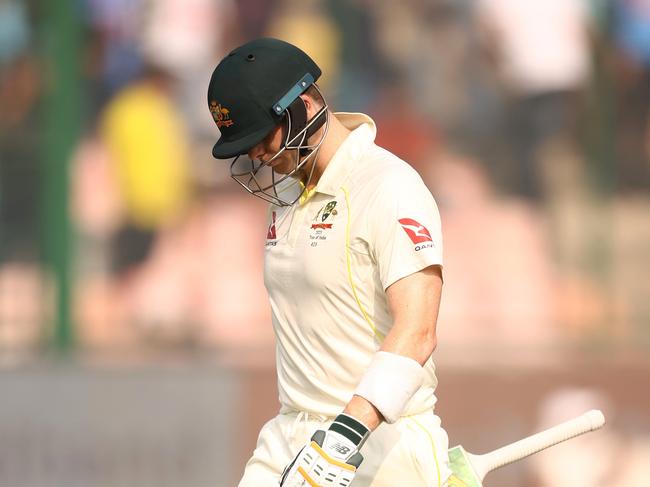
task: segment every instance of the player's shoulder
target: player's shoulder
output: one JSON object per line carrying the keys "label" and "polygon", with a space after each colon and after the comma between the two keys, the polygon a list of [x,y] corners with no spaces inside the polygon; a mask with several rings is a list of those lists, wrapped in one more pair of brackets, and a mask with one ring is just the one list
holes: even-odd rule
{"label": "player's shoulder", "polygon": [[375,144],[372,144],[361,159],[353,172],[353,180],[356,182],[364,182],[363,186],[375,191],[403,192],[410,190],[424,190],[428,191],[420,175],[410,164],[391,152]]}

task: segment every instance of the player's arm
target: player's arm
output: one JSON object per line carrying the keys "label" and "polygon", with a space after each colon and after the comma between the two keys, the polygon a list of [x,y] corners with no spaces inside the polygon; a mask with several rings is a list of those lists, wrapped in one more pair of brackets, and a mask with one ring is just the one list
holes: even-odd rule
{"label": "player's arm", "polygon": [[[437,345],[436,332],[436,325],[442,290],[442,270],[440,266],[434,265],[400,279],[387,288],[386,293],[393,320],[392,328],[382,344],[380,351],[397,356],[395,357],[388,356],[389,360],[403,357],[414,362],[410,364],[404,360],[406,367],[405,373],[418,374],[416,363],[422,366],[429,358]],[[358,419],[372,431],[384,420],[384,416],[374,404],[360,395],[354,395],[343,412]],[[385,390],[385,395],[393,395],[395,390]],[[376,402],[382,402],[380,397]],[[369,389],[373,389],[372,383]],[[404,391],[407,395],[410,391]]]}
{"label": "player's arm", "polygon": [[348,486],[363,458],[359,451],[370,433],[384,420],[391,422],[395,421],[414,392],[420,387],[422,380],[422,365],[428,360],[436,345],[436,324],[442,286],[441,266],[430,266],[423,270],[402,278],[387,288],[386,293],[393,320],[393,324],[370,368],[362,380],[359,388],[344,410],[326,431],[321,430],[316,432],[309,443],[285,469],[280,482],[281,487],[316,485]]}

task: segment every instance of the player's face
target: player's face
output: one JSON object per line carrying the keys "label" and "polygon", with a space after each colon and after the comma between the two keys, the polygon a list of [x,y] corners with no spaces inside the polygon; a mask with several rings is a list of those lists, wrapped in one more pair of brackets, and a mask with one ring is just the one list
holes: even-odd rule
{"label": "player's face", "polygon": [[[249,150],[248,155],[252,160],[257,160],[265,162],[271,160],[279,152],[286,137],[286,128],[284,124],[279,124],[259,143]],[[296,168],[297,163],[295,150],[285,150],[268,165],[277,173],[282,174],[288,174]]]}

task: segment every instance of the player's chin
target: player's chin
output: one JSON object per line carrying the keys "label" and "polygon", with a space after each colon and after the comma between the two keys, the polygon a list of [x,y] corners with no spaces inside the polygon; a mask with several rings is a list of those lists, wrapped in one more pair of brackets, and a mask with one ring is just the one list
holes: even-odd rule
{"label": "player's chin", "polygon": [[283,161],[271,166],[274,172],[282,175],[286,175],[292,172],[296,169],[296,165],[294,161]]}

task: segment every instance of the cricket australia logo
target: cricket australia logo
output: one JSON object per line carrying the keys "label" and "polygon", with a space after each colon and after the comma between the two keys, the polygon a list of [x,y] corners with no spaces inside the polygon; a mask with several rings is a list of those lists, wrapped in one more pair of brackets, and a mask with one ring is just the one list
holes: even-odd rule
{"label": "cricket australia logo", "polygon": [[329,202],[323,207],[319,211],[316,216],[313,220],[311,227],[313,229],[331,229],[333,224],[324,222],[329,218],[330,214],[335,216],[338,213],[336,209],[337,201],[334,200]]}
{"label": "cricket australia logo", "polygon": [[337,204],[337,200],[333,200],[323,206],[312,220],[309,237],[311,247],[317,247],[320,242],[327,240],[327,236],[333,225],[332,221],[334,218],[329,219],[339,214],[336,208]]}
{"label": "cricket australia logo", "polygon": [[418,251],[427,248],[432,248],[434,245],[431,235],[426,227],[415,220],[408,218],[403,218],[398,220],[403,229],[410,239],[415,245],[415,250]]}
{"label": "cricket australia logo", "polygon": [[210,111],[214,120],[216,123],[218,128],[227,127],[234,125],[234,121],[230,119],[230,110],[217,103],[216,101],[210,101]]}

